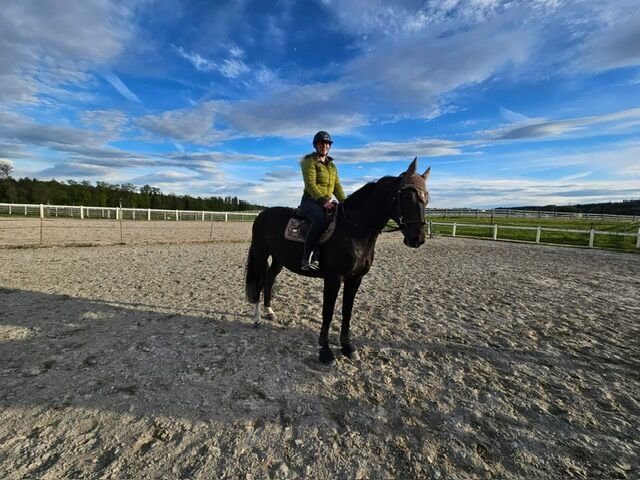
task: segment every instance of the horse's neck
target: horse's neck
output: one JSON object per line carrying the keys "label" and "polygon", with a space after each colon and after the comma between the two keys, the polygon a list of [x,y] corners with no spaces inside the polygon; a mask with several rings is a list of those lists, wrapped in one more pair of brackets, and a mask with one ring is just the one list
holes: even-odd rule
{"label": "horse's neck", "polygon": [[393,185],[382,185],[372,191],[369,196],[356,207],[350,207],[347,201],[345,205],[345,213],[348,218],[351,219],[360,226],[364,233],[375,233],[377,235],[384,227],[390,219],[390,207],[394,194],[396,190]]}

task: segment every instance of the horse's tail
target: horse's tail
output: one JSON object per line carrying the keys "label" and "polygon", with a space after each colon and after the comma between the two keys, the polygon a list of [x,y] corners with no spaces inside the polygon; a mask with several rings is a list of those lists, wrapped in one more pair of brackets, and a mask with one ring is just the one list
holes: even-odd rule
{"label": "horse's tail", "polygon": [[255,304],[259,302],[261,290],[263,288],[265,265],[260,265],[261,261],[257,258],[256,249],[252,240],[252,242],[249,251],[245,271],[245,289],[246,299],[251,303]]}

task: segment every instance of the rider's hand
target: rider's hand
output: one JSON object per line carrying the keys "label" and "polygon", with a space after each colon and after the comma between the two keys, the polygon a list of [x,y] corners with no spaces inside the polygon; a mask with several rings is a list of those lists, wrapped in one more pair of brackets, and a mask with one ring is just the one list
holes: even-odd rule
{"label": "rider's hand", "polygon": [[330,200],[328,200],[323,206],[324,209],[330,210],[334,208],[335,206],[335,204]]}

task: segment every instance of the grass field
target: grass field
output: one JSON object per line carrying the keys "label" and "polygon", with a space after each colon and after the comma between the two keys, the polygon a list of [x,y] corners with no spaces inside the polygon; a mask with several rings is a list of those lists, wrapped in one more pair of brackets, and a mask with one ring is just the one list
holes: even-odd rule
{"label": "grass field", "polygon": [[[622,222],[609,220],[551,219],[521,218],[443,217],[431,217],[426,220],[438,223],[447,223],[484,225],[480,227],[466,227],[457,225],[455,235],[484,238],[492,238],[493,232],[492,225],[498,224],[498,239],[507,240],[536,242],[536,230],[522,230],[499,228],[503,226],[511,226],[537,228],[536,227],[562,229],[581,230],[585,233],[541,231],[540,243],[548,243],[578,246],[589,246],[589,232],[592,228],[597,231],[638,234],[639,222]],[[637,252],[636,243],[636,237],[602,235],[596,234],[594,240],[594,247]],[[433,235],[451,235],[454,227],[446,225],[433,225]]]}

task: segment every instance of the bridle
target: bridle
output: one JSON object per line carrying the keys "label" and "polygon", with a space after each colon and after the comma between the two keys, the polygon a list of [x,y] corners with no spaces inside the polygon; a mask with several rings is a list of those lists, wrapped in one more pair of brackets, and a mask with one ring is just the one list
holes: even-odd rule
{"label": "bridle", "polygon": [[[387,209],[388,218],[392,218],[398,224],[398,228],[403,231],[410,225],[415,224],[423,225],[426,223],[424,219],[424,212],[429,199],[429,192],[416,183],[417,179],[415,175],[407,179],[404,173],[400,176],[402,179],[401,185],[394,195]],[[415,191],[419,199],[417,203],[418,208],[413,210],[408,216],[402,209],[400,201],[402,194],[410,191]],[[363,229],[362,225],[348,218],[344,207],[344,203],[340,202],[337,206],[337,214],[341,220],[345,221],[349,225],[358,229]],[[380,231],[384,225],[380,227],[364,229],[370,231]]]}
{"label": "bridle", "polygon": [[[402,174],[402,181],[400,186],[393,198],[390,205],[390,217],[395,220],[400,230],[403,231],[411,225],[418,224],[422,226],[425,225],[424,212],[429,199],[428,191],[417,184],[416,180],[416,175],[407,178],[406,174]],[[418,208],[414,208],[409,212],[403,212],[401,200],[403,193],[414,191],[418,199],[417,204]]]}

